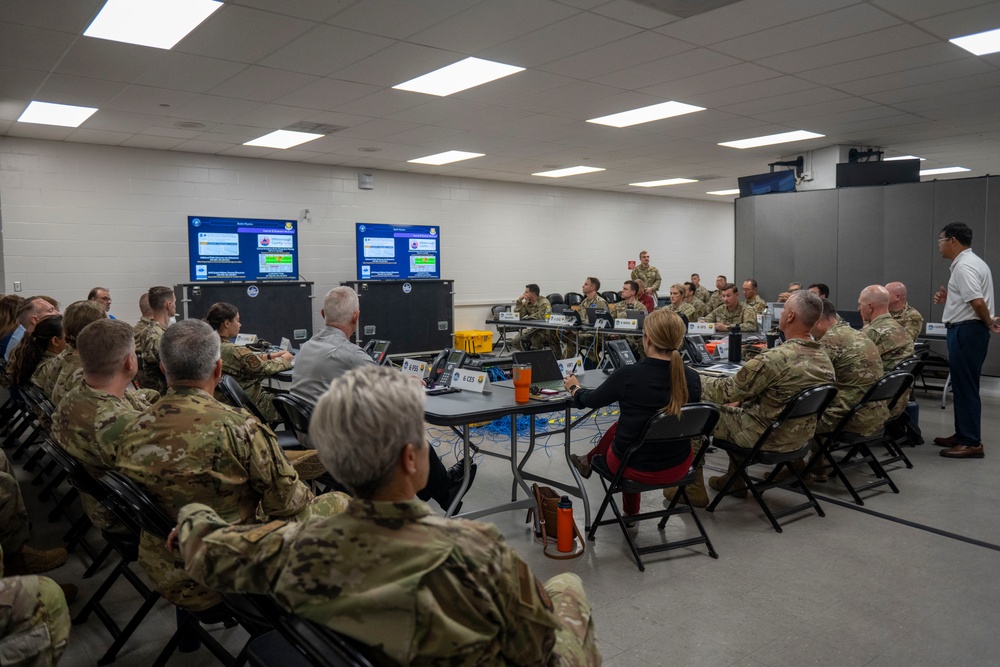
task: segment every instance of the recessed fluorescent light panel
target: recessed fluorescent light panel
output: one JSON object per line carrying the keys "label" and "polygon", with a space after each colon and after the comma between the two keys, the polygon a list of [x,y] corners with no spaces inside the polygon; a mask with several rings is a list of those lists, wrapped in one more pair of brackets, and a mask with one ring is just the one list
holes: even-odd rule
{"label": "recessed fluorescent light panel", "polygon": [[628,185],[639,187],[655,187],[675,185],[699,182],[696,180],[681,178],[674,178],[669,179],[645,182],[631,183]]}
{"label": "recessed fluorescent light panel", "polygon": [[752,138],[728,142],[719,143],[718,145],[741,149],[751,148],[792,142],[809,139],[822,137],[826,135],[805,131],[794,131],[783,133]]}
{"label": "recessed fluorescent light panel", "polygon": [[920,176],[928,176],[952,173],[967,172],[972,170],[967,168],[955,166],[956,167],[937,168],[933,169],[921,170],[919,173]]}
{"label": "recessed fluorescent light panel", "polygon": [[913,160],[914,159],[922,161],[925,161],[925,158],[921,158],[917,156],[909,155],[903,156],[897,156],[893,157],[883,158],[883,161]]}
{"label": "recessed fluorescent light panel", "polygon": [[738,188],[736,189],[723,190],[706,192],[706,194],[720,196],[725,196],[738,195],[740,192]]}
{"label": "recessed fluorescent light panel", "polygon": [[18,122],[42,124],[69,127],[78,127],[99,109],[94,108],[32,101],[18,119]]}
{"label": "recessed fluorescent light panel", "polygon": [[441,96],[445,96],[523,71],[526,68],[470,57],[453,64],[392,87],[396,89]]}
{"label": "recessed fluorescent light panel", "polygon": [[948,40],[954,44],[978,56],[1000,52],[1000,28]]}
{"label": "recessed fluorescent light panel", "polygon": [[604,171],[604,168],[598,168],[583,166],[577,166],[573,167],[565,168],[550,171],[533,173],[532,175],[553,178],[558,178],[596,172]]}
{"label": "recessed fluorescent light panel", "polygon": [[209,16],[224,5],[216,0],[108,0],[95,19],[84,32],[85,36],[164,49],[170,49],[205,20]]}
{"label": "recessed fluorescent light panel", "polygon": [[316,139],[326,135],[321,134],[291,131],[287,130],[278,130],[253,140],[244,143],[243,145],[248,146],[266,147],[280,149],[287,149]]}
{"label": "recessed fluorescent light panel", "polygon": [[407,161],[413,163],[435,165],[442,165],[459,161],[480,157],[485,154],[453,150],[437,154],[411,160]]}
{"label": "recessed fluorescent light panel", "polygon": [[678,102],[672,101],[654,105],[588,120],[587,122],[611,126],[620,128],[654,121],[695,112],[705,110],[705,108]]}

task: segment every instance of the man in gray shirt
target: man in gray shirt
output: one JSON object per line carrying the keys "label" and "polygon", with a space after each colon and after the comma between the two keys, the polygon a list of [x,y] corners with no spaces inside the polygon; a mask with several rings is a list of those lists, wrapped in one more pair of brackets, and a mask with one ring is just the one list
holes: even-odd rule
{"label": "man in gray shirt", "polygon": [[[360,312],[359,298],[351,287],[340,286],[332,289],[325,295],[322,313],[326,325],[301,347],[295,359],[290,393],[314,406],[329,387],[331,382],[348,371],[359,366],[375,363],[373,359],[348,338],[356,329]],[[416,495],[423,501],[434,500],[446,511],[459,490],[464,476],[464,464],[460,461],[446,470],[432,447],[430,453],[430,468],[427,486]],[[476,464],[471,464],[470,485],[476,471]]]}

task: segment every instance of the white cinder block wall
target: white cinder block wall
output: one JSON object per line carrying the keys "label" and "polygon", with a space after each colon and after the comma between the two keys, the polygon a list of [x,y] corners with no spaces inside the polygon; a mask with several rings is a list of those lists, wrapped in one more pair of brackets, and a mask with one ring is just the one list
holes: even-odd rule
{"label": "white cinder block wall", "polygon": [[22,282],[22,295],[48,293],[64,305],[84,297],[93,285],[108,286],[114,299],[112,313],[131,322],[138,320],[138,298],[150,285],[188,282],[187,215],[299,218],[301,210],[310,209],[311,221],[300,226],[300,270],[304,279],[315,283],[314,323],[320,323],[321,294],[342,281],[356,279],[355,223],[435,224],[441,227],[443,277],[456,281],[456,329],[483,329],[490,305],[519,297],[526,282],[539,283],[543,293],[577,291],[588,274],[601,278],[604,289],[617,289],[628,276],[627,262],[646,248],[668,282],[683,280],[697,270],[711,289],[716,274],[732,275],[734,260],[734,218],[732,202],[709,202],[578,189],[545,184],[533,185],[376,170],[374,191],[358,190],[356,168],[3,137],[0,141],[0,217],[4,292],[12,292],[14,280]]}

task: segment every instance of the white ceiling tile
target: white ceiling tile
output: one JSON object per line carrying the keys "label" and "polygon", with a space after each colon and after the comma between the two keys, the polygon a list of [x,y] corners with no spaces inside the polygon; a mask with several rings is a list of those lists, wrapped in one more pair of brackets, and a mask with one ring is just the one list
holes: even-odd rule
{"label": "white ceiling tile", "polygon": [[798,50],[820,43],[831,42],[899,24],[900,20],[870,5],[859,4],[765,30],[713,45],[714,50],[748,60],[752,60]]}
{"label": "white ceiling tile", "polygon": [[261,102],[271,102],[289,94],[317,81],[318,77],[306,74],[256,66],[251,66],[233,77],[210,90],[209,94],[221,96]]}
{"label": "white ceiling tile", "polygon": [[105,106],[128,87],[126,83],[71,76],[53,74],[48,77],[36,93],[35,99],[48,102],[100,108]]}
{"label": "white ceiling tile", "polygon": [[200,93],[204,93],[245,69],[247,65],[229,61],[175,52],[168,52],[143,74],[136,79],[135,83],[146,86]]}
{"label": "white ceiling tile", "polygon": [[130,83],[165,55],[166,51],[147,47],[100,39],[80,38],[73,44],[54,70],[56,73],[112,80]]}
{"label": "white ceiling tile", "polygon": [[917,26],[947,40],[952,38],[994,29],[1000,27],[1000,2],[990,2],[970,8],[952,12],[916,22]]}
{"label": "white ceiling tile", "polygon": [[798,50],[761,59],[757,61],[762,65],[787,73],[797,73],[865,59],[884,54],[903,50],[939,41],[926,33],[908,24],[904,24],[831,42],[824,43]]}
{"label": "white ceiling tile", "polygon": [[[792,104],[798,99],[804,104],[815,99],[811,92],[818,87],[810,82],[792,76],[782,76],[732,88],[727,91],[719,91],[693,97],[693,103],[741,115],[752,115],[759,111],[769,110]],[[841,92],[833,91],[825,94],[843,96]]]}
{"label": "white ceiling tile", "polygon": [[646,29],[652,29],[678,20],[678,17],[656,9],[638,3],[633,0],[615,0],[611,2],[592,9],[594,13]]}
{"label": "white ceiling tile", "polygon": [[577,81],[541,94],[509,101],[509,106],[538,113],[555,112],[559,115],[582,118],[596,117],[587,111],[589,101],[620,94],[622,90],[587,81]]}
{"label": "white ceiling tile", "polygon": [[370,117],[329,111],[323,111],[308,115],[303,120],[310,122],[350,127],[370,120]]}
{"label": "white ceiling tile", "polygon": [[425,100],[426,96],[417,93],[388,89],[383,89],[368,96],[345,104],[330,105],[335,111],[350,114],[369,115],[379,117],[384,117],[420,104]]}
{"label": "white ceiling tile", "polygon": [[333,16],[354,4],[357,0],[282,0],[280,4],[276,4],[273,0],[233,0],[233,4],[247,6],[314,21],[323,21]]}
{"label": "white ceiling tile", "polygon": [[938,0],[872,0],[874,4],[907,21],[915,21],[989,3],[992,0],[949,0],[945,3]]}
{"label": "white ceiling tile", "polygon": [[264,104],[246,111],[238,116],[233,117],[228,121],[247,126],[265,128],[280,128],[304,120],[306,115],[311,113],[304,108],[270,104]]}
{"label": "white ceiling tile", "polygon": [[115,110],[156,115],[166,115],[174,108],[192,101],[197,98],[196,94],[187,92],[137,85],[131,85],[120,94],[107,104],[106,108]]}
{"label": "white ceiling tile", "polygon": [[144,135],[134,135],[121,143],[122,146],[145,149],[166,150],[172,150],[185,141],[182,139]]}
{"label": "white ceiling tile", "polygon": [[97,129],[113,131],[120,131],[135,134],[164,121],[160,116],[101,109],[88,118],[84,126],[90,129]]}
{"label": "white ceiling tile", "polygon": [[447,127],[470,131],[486,128],[497,124],[515,121],[531,116],[530,112],[506,107],[491,106],[479,111],[475,111],[450,117],[447,121]]}
{"label": "white ceiling tile", "polygon": [[882,109],[889,113],[895,113],[891,108],[877,106],[877,104],[859,97],[847,96],[844,97],[800,106],[784,107],[770,111],[756,113],[755,117],[769,122],[780,123],[800,122],[806,119],[823,117],[865,109],[877,108]]}
{"label": "white ceiling tile", "polygon": [[947,62],[964,58],[949,44],[937,42],[918,47],[845,63],[829,67],[801,72],[797,76],[825,85],[834,85],[845,82]]}
{"label": "white ceiling tile", "polygon": [[378,87],[347,81],[325,78],[321,78],[299,89],[293,93],[280,97],[272,102],[282,105],[302,107],[307,109],[328,110],[346,103],[366,96],[378,91]]}
{"label": "white ceiling tile", "polygon": [[416,124],[384,119],[373,119],[338,132],[336,136],[360,139],[384,140],[391,135],[422,127]]}
{"label": "white ceiling tile", "polygon": [[484,152],[470,147],[460,140],[456,141],[456,137],[460,137],[464,132],[458,129],[430,126],[420,126],[415,128],[386,136],[386,141],[415,146],[440,146],[442,150],[461,150],[471,152]]}
{"label": "white ceiling tile", "polygon": [[236,145],[228,148],[219,152],[219,154],[237,157],[260,158],[265,158],[270,157],[275,154],[281,152],[279,149],[265,147]]}
{"label": "white ceiling tile", "polygon": [[881,104],[900,105],[906,102],[949,94],[954,95],[1000,86],[1000,72],[994,71],[981,74],[963,77],[957,77],[931,83],[925,83],[889,90],[866,93],[865,97]]}
{"label": "white ceiling tile", "polygon": [[32,138],[59,141],[66,140],[75,130],[75,128],[62,127],[58,126],[13,122],[10,127],[7,134],[14,137]]}
{"label": "white ceiling tile", "polygon": [[981,61],[971,58],[884,75],[867,78],[838,84],[838,88],[850,93],[858,95],[864,95],[894,88],[901,88],[921,83],[942,82],[957,78],[986,73],[991,73],[995,71],[990,65]]}
{"label": "white ceiling tile", "polygon": [[575,79],[546,72],[531,69],[479,86],[456,93],[450,97],[486,104],[494,104],[503,105],[513,100],[535,95],[573,83]]}
{"label": "white ceiling tile", "polygon": [[486,105],[451,97],[432,99],[420,105],[392,114],[391,119],[406,122],[422,124],[440,124],[458,116],[469,114],[479,114],[491,108]]}
{"label": "white ceiling tile", "polygon": [[231,144],[200,140],[189,140],[179,145],[176,150],[188,152],[212,154],[219,153],[231,147]]}
{"label": "white ceiling tile", "polygon": [[180,41],[172,50],[180,52],[247,63],[254,63],[273,52],[310,29],[313,23],[305,20],[231,4],[226,4]]}
{"label": "white ceiling tile", "polygon": [[118,145],[130,138],[132,135],[128,133],[90,129],[79,127],[66,139],[73,142],[111,145]]}
{"label": "white ceiling tile", "polygon": [[471,55],[569,17],[579,11],[549,0],[504,0],[503,2],[485,1],[458,14],[444,19],[435,25],[410,36],[408,41],[455,52],[461,54]]}
{"label": "white ceiling tile", "polygon": [[259,64],[267,67],[322,76],[326,76],[392,45],[391,40],[333,26],[319,25],[304,35],[290,42],[267,57],[262,59]]}
{"label": "white ceiling tile", "polygon": [[587,13],[581,13],[478,53],[478,57],[525,67],[535,67],[583,52],[594,46],[598,46],[639,33],[641,29],[625,23]]}
{"label": "white ceiling tile", "polygon": [[202,121],[227,122],[240,117],[253,110],[259,104],[236,99],[207,95],[202,95],[197,99],[171,111],[171,116]]}
{"label": "white ceiling tile", "polygon": [[373,35],[379,35],[396,39],[402,39],[422,30],[430,28],[440,21],[452,16],[483,1],[481,0],[435,0],[431,2],[415,2],[411,0],[364,0],[330,18],[327,22]]}
{"label": "white ceiling tile", "polygon": [[0,99],[0,120],[7,121],[16,121],[24,111],[30,102],[29,99],[18,100],[16,99]]}
{"label": "white ceiling tile", "polygon": [[694,48],[688,43],[651,32],[646,31],[606,44],[594,47],[570,57],[540,65],[539,69],[580,79],[590,79],[686,51]]}
{"label": "white ceiling tile", "polygon": [[[29,0],[14,1],[4,0],[2,10],[3,20],[17,25],[40,27],[72,34],[81,34],[101,9],[106,0],[83,0],[38,2]],[[0,44],[5,43],[0,39]]]}
{"label": "white ceiling tile", "polygon": [[70,47],[76,37],[72,34],[0,21],[0,41],[3,57],[2,62],[3,66],[45,71],[50,71]]}
{"label": "white ceiling tile", "polygon": [[699,48],[625,69],[598,77],[593,78],[594,82],[612,85],[622,88],[636,90],[738,64],[738,59],[706,49]]}
{"label": "white ceiling tile", "polygon": [[707,72],[702,74],[643,88],[639,92],[660,97],[664,99],[671,99],[690,103],[704,93],[726,90],[778,77],[781,73],[750,63],[741,63],[732,66]]}
{"label": "white ceiling tile", "polygon": [[740,2],[658,28],[658,32],[699,45],[705,46],[768,29],[778,25],[782,25],[851,5],[856,4],[857,0],[827,0],[808,2],[797,0],[759,0]]}
{"label": "white ceiling tile", "polygon": [[0,66],[0,90],[3,98],[33,99],[35,91],[40,87],[46,76],[44,72]]}
{"label": "white ceiling tile", "polygon": [[463,59],[461,55],[420,45],[399,42],[349,66],[336,71],[331,75],[335,78],[386,87],[391,87]]}

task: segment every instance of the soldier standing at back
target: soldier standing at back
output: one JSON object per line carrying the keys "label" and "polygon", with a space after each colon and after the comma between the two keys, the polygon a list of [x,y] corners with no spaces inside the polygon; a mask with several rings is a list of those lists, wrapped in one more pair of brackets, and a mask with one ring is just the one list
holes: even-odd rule
{"label": "soldier standing at back", "polygon": [[176,314],[176,304],[173,290],[165,286],[150,287],[148,292],[150,308],[152,312],[150,317],[151,323],[137,336],[136,345],[142,362],[137,378],[140,388],[154,389],[162,395],[166,392],[166,380],[160,367],[159,342],[166,330],[171,318]]}
{"label": "soldier standing at back", "polygon": [[657,292],[661,285],[661,275],[657,268],[650,265],[650,254],[645,250],[640,252],[639,258],[640,262],[632,271],[629,278],[634,281],[638,280],[642,280],[645,286],[645,293],[655,297]]}

